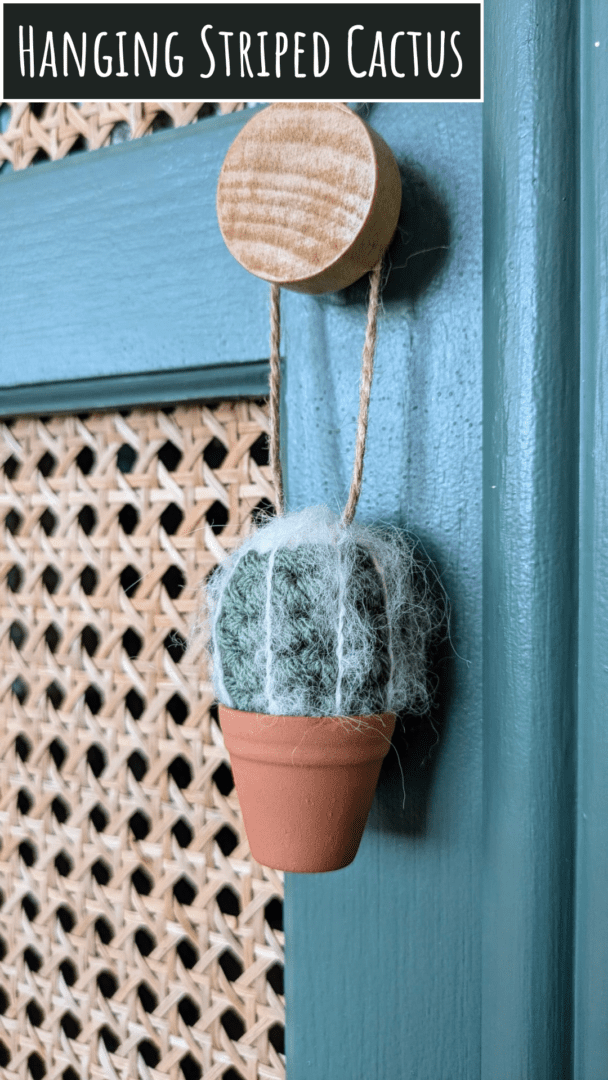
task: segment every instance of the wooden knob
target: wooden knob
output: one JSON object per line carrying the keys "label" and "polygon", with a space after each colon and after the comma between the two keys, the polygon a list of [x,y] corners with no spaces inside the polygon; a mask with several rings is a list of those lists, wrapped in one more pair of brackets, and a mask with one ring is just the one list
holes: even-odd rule
{"label": "wooden knob", "polygon": [[396,160],[384,140],[345,105],[335,102],[276,103],[259,112],[244,126],[227,153],[218,181],[217,210],[221,233],[232,255],[251,273],[292,290],[315,294],[334,291],[348,286],[370,270],[386,250],[395,232],[401,204],[401,181]]}

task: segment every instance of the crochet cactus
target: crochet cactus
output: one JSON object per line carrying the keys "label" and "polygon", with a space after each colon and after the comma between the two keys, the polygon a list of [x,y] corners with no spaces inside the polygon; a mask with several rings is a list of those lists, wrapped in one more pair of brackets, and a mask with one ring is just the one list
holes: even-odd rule
{"label": "crochet cactus", "polygon": [[423,712],[428,705],[427,651],[438,622],[437,606],[429,581],[416,559],[414,543],[397,530],[381,531],[357,524],[345,526],[325,507],[316,507],[269,520],[216,570],[207,588],[207,620],[214,686],[219,702],[239,710],[278,715],[329,716],[359,716],[387,712]]}

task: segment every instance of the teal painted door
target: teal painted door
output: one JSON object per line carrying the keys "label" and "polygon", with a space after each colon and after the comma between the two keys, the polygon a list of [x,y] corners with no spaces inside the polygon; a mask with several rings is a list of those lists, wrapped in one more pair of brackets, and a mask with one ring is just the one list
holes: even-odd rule
{"label": "teal painted door", "polygon": [[[437,231],[423,244],[404,232],[395,272],[412,272],[399,299],[385,298],[360,515],[412,527],[436,562],[452,603],[452,648],[439,660],[435,725],[407,727],[399,748],[404,785],[394,755],[388,757],[360,855],[352,866],[327,878],[287,878],[289,1080],[403,1077],[413,1080],[605,1080],[608,1075],[607,669],[608,581],[606,455],[607,295],[605,166],[608,137],[606,67],[608,11],[598,3],[545,5],[540,2],[486,5],[486,90],[484,106],[375,105],[370,116],[405,165],[418,207],[426,206]],[[316,497],[341,502],[349,475],[356,410],[356,374],[363,321],[362,308],[288,300],[287,451],[289,491],[296,506]],[[448,243],[433,280],[416,296],[416,249]],[[450,238],[441,240],[440,213],[445,212]]]}
{"label": "teal painted door", "polygon": [[[371,818],[355,863],[336,874],[286,878],[286,972],[288,1061],[293,1062],[289,1080],[328,1077],[337,1080],[395,1077],[454,1080],[479,1076],[481,834],[483,825],[483,602],[482,107],[471,105],[372,105],[369,118],[398,156],[405,184],[399,240],[389,254],[394,267],[380,320],[365,469],[358,515],[364,521],[386,522],[413,529],[436,564],[452,604],[452,643],[437,660],[438,703],[432,721],[407,720],[385,764]],[[284,295],[287,423],[286,446],[288,501],[295,507],[324,500],[337,508],[345,502],[351,472],[358,401],[358,379],[366,313],[361,294],[340,303]]]}
{"label": "teal painted door", "polygon": [[[608,15],[598,0],[549,6],[538,0],[486,6],[486,104],[371,104],[363,112],[391,146],[403,172],[405,201],[382,312],[360,517],[411,527],[436,563],[451,602],[451,643],[436,660],[437,704],[431,721],[407,721],[385,766],[361,850],[353,866],[328,876],[288,876],[286,884],[288,1080],[608,1080],[607,646],[606,327],[606,218],[605,183]],[[240,270],[220,245],[212,191],[223,156],[244,118],[230,117],[61,165],[44,167],[55,203],[27,224],[18,215],[46,174],[17,177],[4,187],[2,221],[6,306],[1,398],[3,413],[261,392],[267,367],[266,287]],[[356,286],[341,296],[314,299],[284,293],[284,452],[289,505],[344,502],[350,477],[365,313],[363,291]],[[15,284],[26,268],[38,299],[24,354],[13,356],[27,308]],[[44,241],[62,222],[61,272],[43,262]],[[93,181],[102,195],[87,211],[85,243],[78,191]]]}

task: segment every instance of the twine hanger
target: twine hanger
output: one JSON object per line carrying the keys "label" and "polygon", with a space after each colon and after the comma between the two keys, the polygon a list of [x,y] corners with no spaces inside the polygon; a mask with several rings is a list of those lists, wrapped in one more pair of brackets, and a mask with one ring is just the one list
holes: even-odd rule
{"label": "twine hanger", "polygon": [[[369,406],[375,355],[382,262],[381,258],[370,272],[370,287],[365,338],[362,355],[358,420],[353,471],[348,499],[341,518],[341,524],[348,527],[353,521],[361,490],[368,421]],[[284,514],[284,495],[280,449],[280,285],[273,283],[271,287],[270,322],[270,449],[269,453],[273,482],[276,494],[277,514]]]}

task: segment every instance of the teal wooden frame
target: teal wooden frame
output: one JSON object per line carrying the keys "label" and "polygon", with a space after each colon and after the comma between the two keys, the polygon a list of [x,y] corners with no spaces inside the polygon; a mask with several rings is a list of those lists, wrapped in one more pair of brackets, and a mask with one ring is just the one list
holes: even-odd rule
{"label": "teal wooden frame", "polygon": [[[447,271],[418,303],[388,304],[382,323],[361,514],[414,526],[437,559],[453,604],[455,649],[449,694],[449,720],[428,771],[406,753],[406,811],[396,770],[385,774],[358,859],[339,874],[286,879],[288,1058],[289,1080],[365,1080],[406,1076],[424,1080],[605,1080],[608,1075],[608,788],[605,763],[608,759],[608,428],[608,223],[604,171],[608,142],[608,11],[602,0],[487,0],[483,121],[476,105],[377,105],[370,117],[398,154],[438,186],[455,218]],[[266,288],[235,265],[221,246],[213,206],[214,179],[242,114],[0,180],[0,241],[4,255],[0,413],[91,408],[261,391],[267,375]],[[290,295],[284,299],[286,471],[290,505],[323,499],[339,505],[349,476],[356,411],[356,375],[364,322],[363,307]],[[484,194],[483,300],[479,213]],[[83,188],[97,193],[86,213],[79,208]],[[53,274],[43,261],[61,237]],[[201,265],[201,252],[213,273],[186,271]],[[144,237],[135,253],[128,236]],[[54,211],[43,209],[50,188]]]}
{"label": "teal wooden frame", "polygon": [[201,366],[171,371],[138,372],[132,375],[111,375],[103,377],[22,384],[0,389],[0,415],[13,416],[44,412],[82,412],[90,410],[122,409],[150,404],[167,405],[199,400],[226,399],[241,397],[263,398],[268,394],[269,363],[265,359],[230,364]]}
{"label": "teal wooden frame", "polygon": [[226,251],[214,213],[217,176],[226,150],[245,119],[239,112],[147,138],[0,177],[0,293],[3,299],[0,320],[0,414],[13,415],[43,409],[66,411],[217,397],[262,396],[267,392],[267,288],[244,271]]}
{"label": "teal wooden frame", "polygon": [[[460,658],[440,663],[442,696],[434,723],[441,734],[438,746],[430,723],[416,726],[397,742],[405,775],[405,796],[394,750],[388,756],[359,854],[351,866],[328,875],[287,875],[285,884],[287,1044],[289,1080],[415,1077],[424,1080],[473,1080],[480,1068],[481,980],[480,902],[482,814],[482,502],[482,106],[470,104],[377,104],[368,117],[396,155],[405,176],[406,204],[416,191],[417,210],[400,221],[402,248],[392,252],[396,275],[437,242],[450,248],[430,286],[417,297],[386,296],[379,329],[359,519],[413,528],[437,563],[453,606],[452,640]],[[323,501],[336,508],[344,505],[352,468],[357,412],[358,379],[366,316],[364,299],[339,306],[335,301],[284,294],[286,471],[288,503],[294,507]],[[426,213],[435,222],[444,212],[449,222],[448,235],[410,245],[409,239]]]}
{"label": "teal wooden frame", "polygon": [[577,72],[578,12],[570,0],[548,6],[540,0],[521,0],[513,5],[493,4],[486,22],[487,87],[484,111],[484,762],[483,807],[481,1077],[571,1077],[573,1048],[572,956],[575,835],[579,401],[578,134],[579,129]]}
{"label": "teal wooden frame", "polygon": [[605,165],[608,155],[608,7],[600,0],[583,0],[581,7],[580,48],[580,127],[581,363],[579,563],[577,783],[575,924],[574,945],[574,1077],[584,1080],[602,1080],[608,1073],[608,730],[608,463],[608,206]]}

